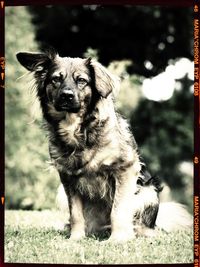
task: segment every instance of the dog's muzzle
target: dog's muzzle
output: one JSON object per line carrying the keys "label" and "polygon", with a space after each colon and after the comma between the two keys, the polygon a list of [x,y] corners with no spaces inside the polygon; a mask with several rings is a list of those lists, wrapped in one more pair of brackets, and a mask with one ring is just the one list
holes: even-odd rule
{"label": "dog's muzzle", "polygon": [[56,110],[59,111],[65,111],[74,113],[78,112],[80,108],[80,104],[78,100],[78,96],[71,90],[66,89],[62,90],[61,90],[57,98],[55,105]]}

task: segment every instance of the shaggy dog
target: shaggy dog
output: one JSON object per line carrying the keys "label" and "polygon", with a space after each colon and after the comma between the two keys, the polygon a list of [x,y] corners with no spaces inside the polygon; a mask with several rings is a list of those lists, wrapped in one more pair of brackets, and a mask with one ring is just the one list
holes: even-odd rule
{"label": "shaggy dog", "polygon": [[[170,220],[171,215],[167,218],[167,210],[175,210],[172,226],[180,225],[182,227],[189,226],[191,222],[188,215],[182,207],[178,204],[169,203],[164,205],[160,204],[158,195],[161,190],[161,186],[156,178],[152,178],[144,168],[139,156],[137,145],[133,136],[130,132],[126,121],[115,111],[113,103],[113,95],[120,85],[119,79],[112,74],[99,63],[89,58],[85,59],[79,58],[61,57],[53,51],[42,53],[31,53],[23,52],[17,54],[17,59],[25,68],[34,73],[38,96],[41,106],[49,137],[49,150],[51,159],[59,174],[68,199],[70,214],[70,221],[71,239],[81,239],[87,234],[96,232],[102,229],[111,228],[110,241],[126,241],[135,237],[137,232],[145,232],[157,225],[166,229],[166,219]],[[163,222],[163,214],[166,215]],[[171,225],[171,220],[167,225]]]}

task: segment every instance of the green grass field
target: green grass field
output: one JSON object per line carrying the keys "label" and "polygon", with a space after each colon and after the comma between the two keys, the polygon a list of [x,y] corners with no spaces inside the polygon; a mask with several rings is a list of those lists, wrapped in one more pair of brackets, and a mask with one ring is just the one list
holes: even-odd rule
{"label": "green grass field", "polygon": [[67,237],[69,235],[63,230],[61,230],[61,226],[64,219],[62,214],[55,211],[5,211],[5,262],[14,263],[45,263],[76,264],[132,264],[165,263],[193,263],[193,237],[192,230],[189,232],[179,232],[167,234],[162,231],[158,231],[157,237],[141,237],[123,244],[113,244],[99,241],[98,237],[92,237],[79,241],[69,241]]}

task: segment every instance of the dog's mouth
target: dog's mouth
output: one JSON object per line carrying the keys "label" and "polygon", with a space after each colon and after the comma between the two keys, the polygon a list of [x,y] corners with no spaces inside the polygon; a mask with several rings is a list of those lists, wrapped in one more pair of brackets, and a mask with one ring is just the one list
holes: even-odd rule
{"label": "dog's mouth", "polygon": [[55,106],[54,104],[56,110],[60,112],[67,111],[65,112],[74,113],[78,113],[80,109],[80,103],[79,103],[75,101],[71,102],[67,102],[59,101],[59,100],[55,102]]}
{"label": "dog's mouth", "polygon": [[80,109],[80,107],[78,106],[69,107],[65,105],[61,105],[63,106],[57,106],[55,107],[57,111],[65,111],[71,113],[78,113]]}

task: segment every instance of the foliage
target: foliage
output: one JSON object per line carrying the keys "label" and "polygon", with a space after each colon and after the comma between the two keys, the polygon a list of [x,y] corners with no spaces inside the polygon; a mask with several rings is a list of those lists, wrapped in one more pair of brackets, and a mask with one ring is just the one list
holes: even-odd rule
{"label": "foliage", "polygon": [[44,133],[41,129],[41,121],[40,116],[36,116],[34,124],[31,110],[34,105],[34,95],[30,90],[30,82],[31,76],[19,78],[26,72],[19,64],[16,59],[15,54],[21,50],[25,51],[30,50],[36,50],[37,46],[34,40],[34,29],[30,20],[30,15],[24,7],[6,7],[6,14],[5,18],[6,34],[5,38],[6,42],[6,79],[5,102],[5,129],[6,133],[5,137],[6,167],[5,171],[6,175],[5,179],[6,197],[6,206],[10,208],[51,208],[54,202],[56,191],[55,189],[59,181],[55,174],[51,176],[46,169],[49,166],[44,162],[48,160],[48,152],[47,139]]}
{"label": "foliage", "polygon": [[[173,97],[164,102],[156,102],[148,100],[144,98],[141,100],[131,117],[131,125],[137,141],[141,150],[141,154],[153,175],[158,175],[172,188],[176,190],[178,200],[186,204],[192,204],[192,190],[191,186],[192,182],[191,176],[187,176],[181,172],[180,165],[183,162],[191,162],[192,158],[193,136],[193,95],[190,90],[191,82],[186,76],[182,81],[182,88],[179,90],[175,90]],[[190,189],[189,198],[186,198],[182,191],[189,185]]]}
{"label": "foliage", "polygon": [[[40,212],[30,211],[6,211],[5,262],[20,263],[44,263],[67,264],[124,264],[175,263],[193,263],[193,238],[192,231],[183,231],[167,234],[161,231],[157,231],[157,235],[153,237],[139,237],[133,240],[123,244],[117,244],[102,242],[96,237],[91,237],[77,242],[68,240],[66,231],[60,230],[54,230],[53,223],[58,221],[59,215],[54,212],[48,212],[48,214],[44,211]],[[46,227],[38,226],[38,221],[44,222]],[[53,220],[48,220],[49,217]]]}

